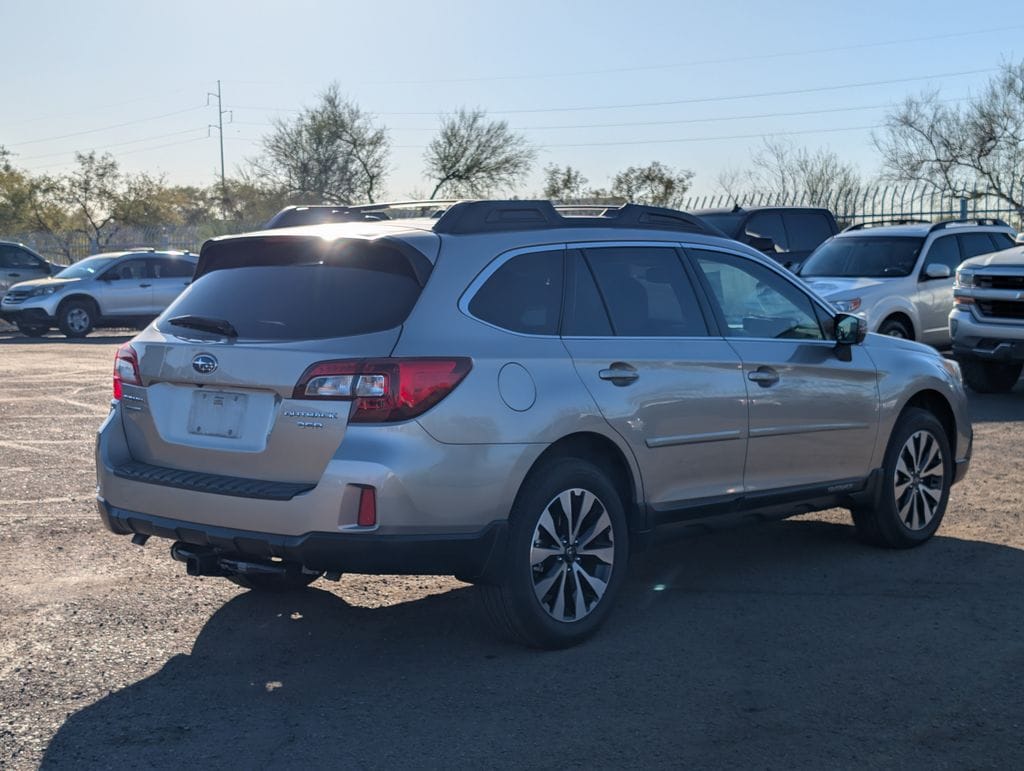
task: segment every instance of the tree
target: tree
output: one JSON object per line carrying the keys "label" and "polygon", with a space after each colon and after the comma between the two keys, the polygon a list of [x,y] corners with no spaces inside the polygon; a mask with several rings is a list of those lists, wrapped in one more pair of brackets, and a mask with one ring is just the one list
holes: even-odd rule
{"label": "tree", "polygon": [[54,237],[69,258],[73,255],[72,243],[76,234],[85,235],[92,249],[103,250],[126,227],[164,224],[166,212],[160,205],[159,193],[164,187],[163,180],[144,174],[124,174],[110,154],[98,155],[94,152],[76,154],[77,169],[58,177],[42,176],[32,178],[30,205],[34,226]]}
{"label": "tree", "polygon": [[1024,62],[1017,64],[1004,63],[979,95],[961,106],[943,102],[938,91],[926,92],[916,97],[909,97],[887,116],[883,132],[874,137],[888,177],[899,181],[924,183],[940,191],[963,194],[968,188],[981,184],[991,194],[1007,202],[1024,216]]}
{"label": "tree", "polygon": [[31,202],[31,181],[28,175],[12,166],[10,162],[11,153],[0,145],[0,233],[17,233],[30,228],[32,223]]}
{"label": "tree", "polygon": [[263,155],[251,161],[253,173],[267,188],[280,190],[291,200],[300,203],[350,204],[361,201],[374,202],[388,169],[389,140],[386,128],[376,126],[370,116],[353,103],[342,97],[335,82],[325,90],[314,107],[306,108],[294,119],[275,119],[272,133],[262,139]]}
{"label": "tree", "polygon": [[754,171],[751,176],[758,191],[772,194],[779,202],[837,207],[838,202],[849,200],[863,190],[863,183],[859,172],[855,166],[842,161],[835,152],[822,148],[812,151],[783,140],[766,140],[762,148],[753,158]]}
{"label": "tree", "polygon": [[644,167],[629,167],[614,176],[610,192],[613,197],[620,197],[632,202],[671,208],[679,208],[694,176],[693,172],[688,170],[673,170],[656,160]]}
{"label": "tree", "polygon": [[564,201],[573,200],[578,200],[586,196],[585,187],[588,181],[579,170],[567,165],[563,168],[554,164],[550,164],[544,168],[545,181],[543,196],[548,199]]}
{"label": "tree", "polygon": [[463,108],[451,115],[443,117],[439,133],[429,144],[424,156],[427,177],[435,183],[430,199],[440,195],[484,197],[499,188],[511,188],[528,173],[536,156],[536,151],[523,136],[512,131],[506,121],[488,120],[485,111],[479,109],[469,110]]}

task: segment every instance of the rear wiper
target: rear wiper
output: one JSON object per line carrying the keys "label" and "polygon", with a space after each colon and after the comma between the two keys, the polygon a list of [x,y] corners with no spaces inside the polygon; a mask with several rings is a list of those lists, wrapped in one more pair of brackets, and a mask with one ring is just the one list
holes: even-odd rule
{"label": "rear wiper", "polygon": [[226,320],[194,315],[183,315],[169,319],[168,323],[175,326],[200,330],[220,334],[227,337],[238,338],[238,333],[231,323]]}

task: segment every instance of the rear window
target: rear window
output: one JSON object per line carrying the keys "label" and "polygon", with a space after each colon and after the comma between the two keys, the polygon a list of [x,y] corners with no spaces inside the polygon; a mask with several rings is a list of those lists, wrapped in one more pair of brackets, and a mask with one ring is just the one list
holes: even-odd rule
{"label": "rear window", "polygon": [[270,340],[302,340],[352,336],[392,329],[405,321],[419,296],[421,288],[403,256],[386,249],[375,249],[376,254],[330,256],[282,265],[261,265],[213,270],[200,277],[164,312],[158,324],[160,331],[180,335],[184,329],[168,323],[168,319],[188,315],[228,321],[243,339]]}

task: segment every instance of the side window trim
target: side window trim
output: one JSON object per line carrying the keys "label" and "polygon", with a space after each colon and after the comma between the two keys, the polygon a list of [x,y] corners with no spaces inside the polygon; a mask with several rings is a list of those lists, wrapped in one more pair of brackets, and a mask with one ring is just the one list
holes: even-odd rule
{"label": "side window trim", "polygon": [[[834,317],[835,311],[800,284],[792,280],[784,268],[771,264],[766,260],[755,259],[744,253],[714,245],[689,242],[681,242],[680,246],[692,272],[696,274],[699,289],[712,309],[721,337],[729,339],[725,334],[727,324],[720,306],[715,300],[710,284],[700,268],[695,263],[695,258],[689,250],[716,252],[752,261],[774,273],[806,297],[809,301],[821,328],[824,340],[799,340],[803,344],[819,344],[834,345],[834,330],[827,329],[821,322],[819,311],[823,312],[828,318]],[[793,339],[765,338],[742,338],[748,340],[792,343]]]}
{"label": "side window trim", "polygon": [[[563,242],[520,247],[499,254],[478,273],[463,292],[458,301],[457,306],[460,312],[468,318],[504,333],[528,338],[551,339],[560,339],[560,332],[564,314],[565,302],[565,271],[567,244]],[[518,331],[505,328],[487,321],[470,312],[469,306],[478,292],[491,276],[509,261],[522,255],[543,252],[558,252],[562,252],[563,271],[562,308],[557,329],[554,334],[538,334]]]}
{"label": "side window trim", "polygon": [[[563,285],[562,314],[559,325],[559,336],[564,338],[583,339],[611,339],[616,337],[612,317],[603,294],[582,249],[568,245],[564,253],[563,268]],[[601,304],[611,335],[581,335],[567,333],[566,329],[567,315],[570,309],[570,296],[577,290],[574,266],[578,263],[589,274],[593,285]]]}

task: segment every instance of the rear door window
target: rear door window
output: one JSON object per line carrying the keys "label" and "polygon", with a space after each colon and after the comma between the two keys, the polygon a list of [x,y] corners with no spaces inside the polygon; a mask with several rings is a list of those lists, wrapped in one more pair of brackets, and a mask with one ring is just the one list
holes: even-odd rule
{"label": "rear door window", "polygon": [[691,284],[675,249],[668,247],[640,246],[585,248],[584,254],[598,286],[603,302],[609,313],[614,333],[619,336],[664,337],[707,336],[708,330]]}
{"label": "rear door window", "polygon": [[995,251],[999,251],[1014,247],[1016,244],[1012,237],[1005,233],[999,232],[989,232],[989,236],[993,243]]}
{"label": "rear door window", "polygon": [[787,235],[781,215],[775,212],[761,212],[751,215],[745,226],[745,233],[749,235],[756,235],[771,238],[778,247],[784,251],[788,251],[792,248]]}
{"label": "rear door window", "polygon": [[815,212],[788,212],[783,216],[789,241],[789,249],[793,251],[803,251],[810,252],[828,238],[833,235],[832,228],[828,220],[823,214]]}
{"label": "rear door window", "polygon": [[[233,244],[232,251],[222,263],[241,266],[205,270],[168,308],[157,325],[161,331],[176,335],[182,329],[168,323],[168,319],[188,315],[227,321],[237,330],[240,339],[269,340],[308,340],[361,335],[395,328],[404,322],[420,295],[421,287],[406,257],[389,245],[352,243],[324,254],[300,238],[278,243]],[[245,251],[256,264],[244,265]]]}
{"label": "rear door window", "polygon": [[185,259],[165,258],[154,258],[150,260],[155,278],[165,279],[174,278],[189,278],[193,275],[195,268],[195,263]]}
{"label": "rear door window", "polygon": [[957,235],[963,260],[976,256],[989,253],[993,251],[993,244],[987,233],[970,233]]}

